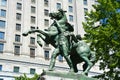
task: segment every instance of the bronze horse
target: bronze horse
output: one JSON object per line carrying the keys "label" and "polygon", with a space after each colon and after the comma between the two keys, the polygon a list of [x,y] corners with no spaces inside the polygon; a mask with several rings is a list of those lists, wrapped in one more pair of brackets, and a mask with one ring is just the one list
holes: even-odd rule
{"label": "bronze horse", "polygon": [[[69,55],[70,53],[70,58],[72,62],[74,68],[74,72],[78,72],[77,65],[78,63],[85,62],[85,64],[83,66],[83,74],[87,74],[93,65],[95,61],[95,52],[91,51],[89,46],[84,42],[80,40],[79,39],[78,37],[72,37],[75,35],[68,34],[68,36],[70,36],[72,40],[69,39],[70,43],[70,48],[71,46],[70,50]],[[40,37],[45,43],[50,44],[54,47],[56,48],[57,47],[57,43],[56,45],[57,41],[59,32],[56,26],[57,26],[56,23],[57,22],[53,22],[48,29],[47,29],[43,31],[39,29],[31,30],[27,32],[23,33],[23,36],[27,36],[29,34],[37,32],[40,33],[37,36],[38,39],[37,40],[38,43],[41,47],[40,39],[39,41]],[[58,22],[60,22],[60,20],[65,21],[63,22],[67,27],[68,25],[68,29],[72,31],[74,30],[72,26],[67,22],[67,20],[66,16],[65,11],[64,11],[60,9],[60,10],[57,11],[59,12],[50,13],[50,17]],[[77,38],[77,41],[74,40],[76,40]]]}

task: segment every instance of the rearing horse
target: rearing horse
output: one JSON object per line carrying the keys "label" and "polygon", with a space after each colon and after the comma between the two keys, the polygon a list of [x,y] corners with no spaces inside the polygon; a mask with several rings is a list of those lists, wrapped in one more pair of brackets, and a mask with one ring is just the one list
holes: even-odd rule
{"label": "rearing horse", "polygon": [[[76,42],[73,41],[73,39],[72,40],[73,44],[71,49],[70,47],[70,59],[72,60],[74,69],[74,72],[77,72],[78,71],[77,66],[78,63],[85,62],[85,64],[83,66],[83,74],[87,74],[89,70],[90,70],[93,65],[93,63],[95,60],[95,52],[91,51],[88,45],[84,42],[79,40]],[[54,47],[56,48],[57,46],[57,44],[59,32],[58,28],[55,26],[57,26],[56,22],[54,22],[53,22],[48,29],[47,29],[43,31],[39,29],[31,30],[22,34],[25,36],[29,35],[27,34],[35,33],[35,32],[39,33],[37,36],[37,41],[40,46],[41,46],[40,40],[39,40],[40,38],[45,42],[48,44],[50,44]],[[58,12],[56,13],[50,13],[51,20],[52,19],[58,20],[56,21],[59,22],[66,24],[64,25],[67,26],[68,26],[66,30],[70,30],[73,31],[73,27],[68,23],[67,24],[67,19],[65,13],[66,12],[62,10],[58,10]],[[73,37],[75,38],[79,39],[77,37]],[[70,37],[72,36],[68,34]],[[62,17],[61,15],[62,13]]]}
{"label": "rearing horse", "polygon": [[[39,29],[30,30],[26,32],[25,32],[21,35],[26,36],[29,34],[34,33],[36,32],[40,34],[37,34],[37,42],[41,47],[42,45],[40,41],[40,37],[45,43],[50,44],[54,47],[58,46],[56,45],[56,41],[58,38],[58,36],[56,36],[60,33],[59,32],[56,26],[56,22],[53,22],[48,29],[46,29],[43,31]],[[68,29],[72,31],[73,31],[73,27],[68,23],[67,24],[67,19],[65,13],[67,11],[64,11],[60,9],[60,11],[59,9],[57,13],[51,13],[48,15],[52,18],[50,19],[54,19],[58,21],[59,22],[61,23],[59,24],[64,23],[67,27],[68,25]]]}

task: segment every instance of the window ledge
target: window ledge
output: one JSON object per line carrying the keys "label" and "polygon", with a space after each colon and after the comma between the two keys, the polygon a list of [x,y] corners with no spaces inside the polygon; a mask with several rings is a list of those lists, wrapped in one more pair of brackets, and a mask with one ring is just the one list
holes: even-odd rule
{"label": "window ledge", "polygon": [[0,16],[0,18],[6,18],[6,16]]}
{"label": "window ledge", "polygon": [[30,44],[29,47],[37,48],[38,47],[34,44]]}
{"label": "window ledge", "polygon": [[22,43],[20,42],[13,42],[14,45],[20,45],[21,47]]}
{"label": "window ledge", "polygon": [[6,40],[0,39],[0,43],[6,43]]}
{"label": "window ledge", "polygon": [[44,46],[43,49],[47,50],[51,50],[51,48],[49,47]]}

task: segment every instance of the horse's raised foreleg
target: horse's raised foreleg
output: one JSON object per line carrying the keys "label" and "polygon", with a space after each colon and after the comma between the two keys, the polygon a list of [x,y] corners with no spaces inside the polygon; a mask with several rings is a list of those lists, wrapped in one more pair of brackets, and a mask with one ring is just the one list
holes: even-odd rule
{"label": "horse's raised foreleg", "polygon": [[33,30],[28,32],[30,33],[34,33],[37,32],[42,34],[43,35],[47,37],[56,35],[57,33],[58,35],[58,32],[53,30],[49,31],[44,31],[37,29]]}
{"label": "horse's raised foreleg", "polygon": [[[37,34],[37,42],[42,47],[42,43],[41,43],[40,39],[42,39],[45,43],[48,43],[48,42],[46,42],[47,41],[46,39],[48,39],[47,37],[41,34]],[[48,40],[49,41],[49,40]]]}
{"label": "horse's raised foreleg", "polygon": [[50,34],[48,32],[36,29],[34,30],[30,30],[26,32],[25,32],[21,35],[26,36],[29,34],[37,32],[43,34],[44,36],[48,36]]}
{"label": "horse's raised foreleg", "polygon": [[30,30],[26,32],[25,32],[21,35],[26,36],[29,34],[34,33],[37,31],[35,30]]}
{"label": "horse's raised foreleg", "polygon": [[45,40],[42,36],[41,34],[37,34],[37,43],[40,44],[38,45],[42,47],[42,43],[41,43],[40,39]]}

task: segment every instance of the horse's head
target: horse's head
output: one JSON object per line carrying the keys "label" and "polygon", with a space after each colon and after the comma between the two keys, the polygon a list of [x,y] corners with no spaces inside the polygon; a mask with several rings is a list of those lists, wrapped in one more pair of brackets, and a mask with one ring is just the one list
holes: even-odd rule
{"label": "horse's head", "polygon": [[59,9],[58,12],[49,13],[49,15],[51,18],[52,19],[59,20],[63,18],[67,19],[66,18],[65,12],[67,12],[61,9]]}

